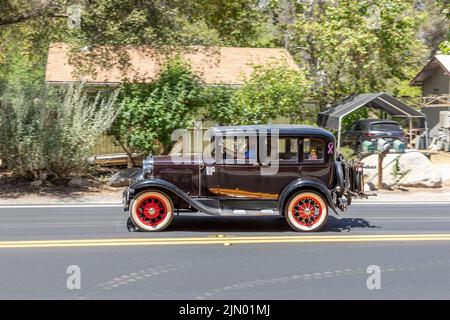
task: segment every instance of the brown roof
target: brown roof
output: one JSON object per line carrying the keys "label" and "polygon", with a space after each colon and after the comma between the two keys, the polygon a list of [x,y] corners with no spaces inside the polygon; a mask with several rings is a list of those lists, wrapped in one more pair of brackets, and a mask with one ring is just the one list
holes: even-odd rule
{"label": "brown roof", "polygon": [[450,75],[450,55],[434,55],[422,69],[414,78],[414,79],[410,81],[410,86],[421,86],[423,83],[423,81],[435,72],[437,68],[441,68],[444,70],[445,74]]}
{"label": "brown roof", "polygon": [[[290,54],[284,49],[276,48],[253,48],[219,47],[208,49],[196,45],[182,54],[183,58],[190,64],[196,74],[207,84],[217,84],[238,85],[243,83],[244,79],[252,73],[255,65],[266,65],[270,63],[276,63],[283,64],[294,70],[299,70]],[[70,61],[73,61],[73,56],[69,57],[70,49],[66,44],[57,43],[50,46],[46,71],[46,81],[50,83],[83,81],[87,83],[112,84],[138,78],[145,82],[156,77],[166,56],[158,55],[155,50],[148,47],[126,47],[122,48],[129,58],[130,68],[123,70],[117,64],[106,68],[95,65],[95,73],[81,75]]]}

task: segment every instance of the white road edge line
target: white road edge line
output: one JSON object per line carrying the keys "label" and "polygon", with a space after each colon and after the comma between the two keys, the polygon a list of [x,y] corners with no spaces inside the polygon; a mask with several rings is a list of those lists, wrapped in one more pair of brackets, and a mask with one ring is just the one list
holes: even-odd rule
{"label": "white road edge line", "polygon": [[401,200],[397,201],[393,200],[395,201],[378,201],[366,202],[360,201],[356,202],[352,202],[352,205],[373,205],[377,204],[386,205],[404,205],[431,204],[450,204],[450,201],[403,201]]}

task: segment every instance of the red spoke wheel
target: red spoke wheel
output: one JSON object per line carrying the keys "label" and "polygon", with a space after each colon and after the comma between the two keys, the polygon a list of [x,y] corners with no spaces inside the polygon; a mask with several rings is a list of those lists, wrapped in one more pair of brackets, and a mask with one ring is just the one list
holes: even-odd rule
{"label": "red spoke wheel", "polygon": [[169,225],[173,217],[173,204],[170,198],[165,194],[159,191],[153,190],[149,190],[139,194],[132,202],[130,212],[131,218],[136,226],[143,231],[161,231]]}
{"label": "red spoke wheel", "polygon": [[308,191],[304,191],[296,194],[289,199],[286,206],[285,217],[290,226],[297,231],[317,231],[325,225],[328,215],[328,208],[322,196],[316,192]]}

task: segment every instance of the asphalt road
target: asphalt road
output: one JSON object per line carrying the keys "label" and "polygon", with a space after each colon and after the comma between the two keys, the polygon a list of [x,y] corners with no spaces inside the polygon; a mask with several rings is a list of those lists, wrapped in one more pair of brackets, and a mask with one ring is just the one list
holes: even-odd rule
{"label": "asphalt road", "polygon": [[[119,206],[0,207],[0,299],[231,299],[420,299],[450,299],[450,202],[444,203],[373,204],[354,204],[346,214],[338,217],[331,215],[324,231],[314,234],[292,233],[284,220],[277,217],[211,217],[200,214],[185,214],[175,218],[172,225],[165,232],[157,233],[130,232],[127,227],[127,217]],[[66,285],[68,276],[67,269],[71,265],[79,266],[81,289],[69,290]],[[368,290],[367,283],[369,266],[380,267],[380,289]]]}

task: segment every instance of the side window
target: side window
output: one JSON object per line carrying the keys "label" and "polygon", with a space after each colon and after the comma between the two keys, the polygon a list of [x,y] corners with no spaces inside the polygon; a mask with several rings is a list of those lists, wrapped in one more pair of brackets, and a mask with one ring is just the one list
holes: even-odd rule
{"label": "side window", "polygon": [[277,142],[273,147],[270,138],[266,140],[267,156],[272,157],[272,148],[278,148],[278,154],[277,159],[281,161],[298,161],[298,139],[296,138],[280,137],[282,138],[278,138]]}
{"label": "side window", "polygon": [[310,138],[305,138],[303,141],[303,161],[320,161],[324,160],[325,145],[324,141],[320,139]]}
{"label": "side window", "polygon": [[298,139],[294,138],[280,138],[279,141],[279,159],[282,160],[287,160],[294,161],[298,160]]}
{"label": "side window", "polygon": [[226,160],[228,161],[226,162],[233,162],[234,159],[235,161],[234,148],[234,137],[223,137],[223,159]]}
{"label": "side window", "polygon": [[225,161],[225,163],[238,163],[242,164],[250,161],[256,161],[256,157],[257,153],[256,148],[256,137],[251,137],[247,136],[243,137],[225,136],[223,140],[223,158]]}
{"label": "side window", "polygon": [[235,159],[238,160],[244,160],[248,158],[249,148],[248,143],[248,139],[245,137],[239,137],[235,139]]}

